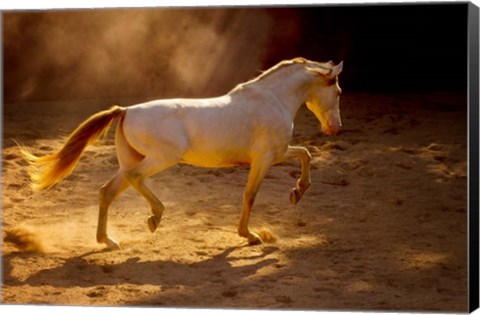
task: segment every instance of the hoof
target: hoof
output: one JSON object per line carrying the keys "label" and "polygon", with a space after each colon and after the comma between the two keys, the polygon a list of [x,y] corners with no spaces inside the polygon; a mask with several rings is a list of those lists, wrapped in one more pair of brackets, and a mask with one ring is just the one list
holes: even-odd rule
{"label": "hoof", "polygon": [[147,224],[148,222],[148,227],[151,233],[155,232],[155,231],[157,228],[160,221],[160,218],[158,218],[155,216],[150,216],[148,219]]}
{"label": "hoof", "polygon": [[108,239],[104,242],[107,246],[107,249],[112,250],[121,250],[121,248],[118,242],[110,238],[106,238]]}
{"label": "hoof", "polygon": [[290,200],[293,205],[296,205],[300,200],[302,196],[302,195],[298,189],[299,188],[293,188],[290,194]]}
{"label": "hoof", "polygon": [[262,244],[262,240],[259,235],[258,235],[255,233],[251,233],[248,238],[248,244],[252,246],[257,245],[258,245]]}

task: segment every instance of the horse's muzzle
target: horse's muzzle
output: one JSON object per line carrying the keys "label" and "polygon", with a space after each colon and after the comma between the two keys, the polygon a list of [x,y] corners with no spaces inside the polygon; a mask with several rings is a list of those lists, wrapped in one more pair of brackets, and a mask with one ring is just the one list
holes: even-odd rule
{"label": "horse's muzzle", "polygon": [[330,136],[333,136],[338,135],[341,129],[341,124],[337,125],[330,123],[322,127],[322,130],[323,134]]}

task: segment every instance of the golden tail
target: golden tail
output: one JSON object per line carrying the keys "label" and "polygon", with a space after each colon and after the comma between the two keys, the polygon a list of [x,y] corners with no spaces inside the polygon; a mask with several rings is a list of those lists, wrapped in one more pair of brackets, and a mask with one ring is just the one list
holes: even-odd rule
{"label": "golden tail", "polygon": [[21,152],[30,165],[29,173],[32,181],[32,187],[35,189],[45,189],[51,187],[66,177],[71,174],[80,159],[81,155],[86,147],[94,142],[108,131],[109,127],[116,118],[124,115],[125,109],[118,106],[114,106],[109,109],[95,114],[87,119],[72,132],[63,147],[57,152],[50,155],[39,157],[34,155],[27,149],[19,144]]}

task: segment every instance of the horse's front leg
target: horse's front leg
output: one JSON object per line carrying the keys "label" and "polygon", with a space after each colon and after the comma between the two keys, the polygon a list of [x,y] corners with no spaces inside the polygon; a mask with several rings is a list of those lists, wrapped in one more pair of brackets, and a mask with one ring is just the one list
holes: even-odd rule
{"label": "horse's front leg", "polygon": [[301,176],[297,183],[296,187],[291,190],[290,196],[290,200],[293,205],[297,204],[303,196],[306,190],[310,187],[311,183],[310,176],[310,164],[311,156],[309,152],[306,148],[297,146],[289,146],[285,156],[284,155],[285,160],[293,158],[298,158],[301,163]]}
{"label": "horse's front leg", "polygon": [[258,234],[250,231],[248,227],[248,224],[252,207],[254,203],[255,199],[257,193],[261,183],[267,173],[273,159],[264,155],[262,158],[258,159],[252,161],[247,183],[243,198],[243,208],[240,221],[238,228],[238,234],[243,237],[247,238],[250,245],[254,245],[261,244],[262,240]]}

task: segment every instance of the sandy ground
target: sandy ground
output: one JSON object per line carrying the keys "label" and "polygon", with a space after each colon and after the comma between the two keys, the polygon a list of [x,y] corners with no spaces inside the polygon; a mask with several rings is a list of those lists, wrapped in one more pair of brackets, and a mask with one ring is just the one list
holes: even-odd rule
{"label": "sandy ground", "polygon": [[153,235],[148,231],[146,220],[149,214],[147,204],[130,188],[115,201],[110,210],[109,231],[122,244],[122,251],[106,251],[95,240],[97,217],[98,188],[115,173],[117,166],[111,134],[105,139],[88,149],[75,172],[63,182],[48,191],[34,192],[29,188],[26,168],[12,139],[17,139],[39,154],[48,154],[60,146],[61,140],[89,115],[112,104],[105,102],[86,102],[51,104],[7,104],[4,109],[2,188],[3,238],[9,230],[29,232],[31,248],[20,249],[9,242],[3,242],[3,274],[2,303],[11,304],[107,305],[196,307],[347,310],[416,310],[467,311],[467,116],[465,95],[445,92],[433,94],[405,95],[346,94],[341,101],[344,131],[336,137],[321,136],[316,118],[303,106],[298,113],[293,143],[308,147],[312,155],[312,186],[297,206],[289,204],[289,193],[300,173],[299,161],[293,161],[272,167],[259,192],[250,225],[255,230],[266,229],[276,236],[276,242],[252,247],[236,234],[243,190],[248,172],[248,168],[205,169],[179,165],[149,179],[149,185],[168,206],[159,229]]}

